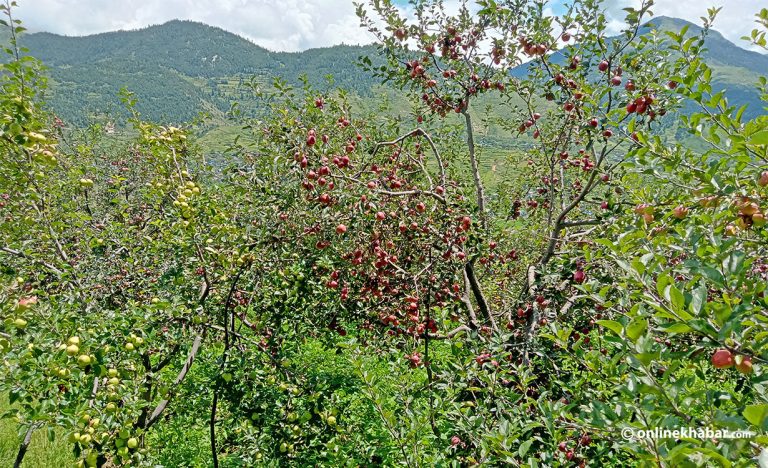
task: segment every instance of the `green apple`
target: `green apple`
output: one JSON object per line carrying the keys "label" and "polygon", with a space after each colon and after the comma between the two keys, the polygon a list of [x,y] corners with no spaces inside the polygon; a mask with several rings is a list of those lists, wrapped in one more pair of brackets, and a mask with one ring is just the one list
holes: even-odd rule
{"label": "green apple", "polygon": [[109,379],[108,383],[115,386],[119,385],[120,381],[120,379],[116,377],[113,377]]}
{"label": "green apple", "polygon": [[110,378],[115,377],[117,377],[119,374],[117,369],[111,368],[108,371],[108,375]]}
{"label": "green apple", "polygon": [[91,364],[91,357],[87,355],[80,355],[77,360],[78,365],[81,367],[85,367]]}
{"label": "green apple", "polygon": [[67,345],[66,351],[67,355],[72,356],[76,356],[79,352],[79,348],[77,345],[73,344],[68,346]]}
{"label": "green apple", "polygon": [[117,411],[117,406],[115,403],[111,402],[105,406],[105,411],[111,413]]}
{"label": "green apple", "polygon": [[125,346],[125,350],[129,351],[133,351],[135,348],[134,344],[130,342],[126,342],[124,348]]}
{"label": "green apple", "polygon": [[126,444],[129,449],[134,449],[138,447],[139,443],[137,439],[132,437],[127,440]]}
{"label": "green apple", "polygon": [[90,467],[94,467],[97,466],[98,452],[94,451],[91,451],[86,457],[85,459],[86,465]]}
{"label": "green apple", "polygon": [[326,422],[327,420],[328,425],[333,426],[335,426],[337,422],[335,417],[333,416],[328,416]]}
{"label": "green apple", "polygon": [[72,336],[67,340],[67,344],[70,345],[79,345],[80,343],[80,338],[77,336]]}
{"label": "green apple", "polygon": [[13,324],[16,328],[21,330],[25,329],[27,325],[27,321],[21,318],[18,318],[14,320]]}

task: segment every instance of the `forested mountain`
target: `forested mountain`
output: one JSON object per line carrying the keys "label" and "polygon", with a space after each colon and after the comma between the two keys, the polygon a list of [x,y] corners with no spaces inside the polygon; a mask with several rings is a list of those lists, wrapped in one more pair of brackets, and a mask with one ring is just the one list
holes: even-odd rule
{"label": "forested mountain", "polygon": [[[202,111],[222,116],[234,100],[252,104],[250,92],[241,87],[244,82],[253,79],[267,84],[275,77],[281,77],[296,85],[303,74],[316,86],[323,86],[327,75],[333,75],[336,85],[361,95],[368,95],[378,81],[355,65],[359,56],[379,57],[374,46],[337,46],[294,53],[271,52],[241,37],[218,28],[188,21],[172,21],[164,24],[133,31],[118,31],[82,37],[68,37],[47,33],[26,34],[20,42],[48,66],[52,87],[47,98],[50,106],[66,120],[75,123],[85,123],[90,116],[107,112],[120,112],[118,93],[122,86],[137,94],[139,110],[149,119],[174,122],[190,121]],[[761,106],[754,84],[759,74],[768,74],[768,56],[741,49],[713,30],[708,40],[709,50],[705,56],[714,70],[714,84],[727,90],[733,103],[750,103],[749,115],[758,112]],[[679,31],[686,24],[690,34],[698,33],[699,27],[679,19],[658,16],[651,24],[659,29]],[[518,68],[517,74],[526,73],[524,65]]]}
{"label": "forested mountain", "polygon": [[241,87],[243,81],[255,77],[266,82],[277,76],[284,77],[296,85],[299,76],[306,74],[314,85],[323,85],[327,74],[334,75],[337,85],[361,94],[370,89],[375,80],[353,64],[360,55],[376,55],[373,47],[339,46],[296,53],[273,53],[223,29],[187,21],[173,21],[135,31],[112,32],[82,37],[68,37],[47,33],[35,33],[24,36],[21,42],[49,67],[53,87],[48,97],[49,104],[66,120],[82,124],[90,115],[119,108],[117,93],[123,86],[137,94],[139,110],[148,118],[161,121],[187,121],[196,117],[200,111],[223,112],[228,111],[231,101],[249,97]]}

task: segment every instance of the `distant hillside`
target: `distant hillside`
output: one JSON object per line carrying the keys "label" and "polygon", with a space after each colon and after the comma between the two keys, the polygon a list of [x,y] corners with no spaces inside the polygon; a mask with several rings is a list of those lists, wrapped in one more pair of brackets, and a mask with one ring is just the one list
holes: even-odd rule
{"label": "distant hillside", "polygon": [[164,24],[134,31],[118,31],[82,37],[69,37],[46,33],[36,33],[23,36],[21,43],[30,49],[30,54],[42,60],[50,69],[52,89],[47,99],[52,108],[69,121],[84,123],[90,115],[121,108],[116,94],[123,86],[137,94],[139,110],[149,119],[178,122],[192,120],[201,111],[216,113],[227,112],[232,101],[248,97],[239,85],[255,76],[265,83],[278,75],[297,85],[299,75],[306,74],[313,85],[323,85],[326,74],[333,74],[339,86],[358,92],[368,91],[374,83],[370,76],[353,65],[360,55],[374,55],[374,47],[339,46],[296,53],[273,53],[223,29],[188,21],[172,21]]}
{"label": "distant hillside", "polygon": [[[256,105],[241,85],[254,77],[258,82],[267,83],[278,75],[297,85],[299,75],[305,74],[314,86],[324,86],[326,75],[333,75],[336,85],[367,97],[375,88],[377,81],[354,65],[360,55],[377,58],[375,46],[338,46],[295,53],[271,52],[241,37],[218,28],[190,21],[172,21],[164,24],[134,31],[120,31],[81,37],[68,37],[47,33],[35,33],[22,36],[21,43],[49,67],[52,87],[47,99],[51,107],[66,120],[77,124],[86,122],[91,115],[122,111],[116,94],[124,86],[138,95],[138,109],[148,118],[169,123],[193,120],[202,110],[216,116],[228,111],[233,100],[241,101],[243,110],[253,109]],[[728,90],[733,103],[750,103],[750,114],[761,112],[763,104],[752,86],[760,75],[768,75],[768,56],[741,49],[713,30],[708,40],[707,60],[713,68],[715,85]],[[700,31],[697,26],[680,19],[659,17],[650,22],[658,28],[677,31],[689,24],[691,34]],[[524,75],[526,68],[524,64],[515,73]]]}
{"label": "distant hillside", "polygon": [[[713,82],[715,91],[725,89],[731,102],[740,105],[745,103],[749,105],[745,117],[751,117],[764,112],[765,103],[760,100],[759,94],[755,87],[759,76],[768,76],[768,55],[744,49],[732,43],[715,30],[711,30],[705,43],[707,50],[704,54],[704,58],[713,71]],[[640,31],[641,34],[649,33],[653,30],[679,32],[688,25],[687,37],[700,34],[703,28],[682,19],[663,16],[658,16],[647,22]],[[514,75],[522,77],[528,72],[525,64],[512,71]],[[550,58],[556,63],[562,63],[565,54],[561,51],[556,53]]]}
{"label": "distant hillside", "polygon": [[[711,30],[705,43],[707,50],[704,55],[706,61],[713,71],[713,83],[716,90],[725,89],[730,101],[735,104],[750,104],[745,116],[751,118],[758,114],[765,113],[764,108],[767,104],[760,100],[760,96],[755,87],[759,76],[768,76],[768,56],[741,48],[732,43],[715,30]],[[701,31],[700,27],[682,19],[659,16],[650,21],[646,28],[664,31],[681,31],[684,26],[688,26],[687,36],[698,35]]]}

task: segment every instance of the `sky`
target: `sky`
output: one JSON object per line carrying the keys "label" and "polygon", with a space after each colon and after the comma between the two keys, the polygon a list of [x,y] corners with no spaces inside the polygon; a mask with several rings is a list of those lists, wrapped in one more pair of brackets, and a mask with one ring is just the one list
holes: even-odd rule
{"label": "sky", "polygon": [[[360,28],[352,0],[83,0],[18,0],[17,15],[31,31],[45,31],[72,36],[119,30],[135,29],[176,19],[194,20],[219,27],[249,39],[255,43],[271,50],[286,51],[297,51],[340,44],[360,44],[372,42],[372,38]],[[731,41],[744,46],[740,39],[754,28],[754,14],[762,7],[766,6],[765,0],[656,0],[653,14],[679,17],[698,24],[709,6],[724,6],[714,27]],[[606,0],[608,14],[615,20],[612,24],[617,28],[623,16],[621,8],[631,5],[637,6],[641,0]],[[460,0],[445,0],[450,4]],[[404,0],[395,0],[404,4]]]}

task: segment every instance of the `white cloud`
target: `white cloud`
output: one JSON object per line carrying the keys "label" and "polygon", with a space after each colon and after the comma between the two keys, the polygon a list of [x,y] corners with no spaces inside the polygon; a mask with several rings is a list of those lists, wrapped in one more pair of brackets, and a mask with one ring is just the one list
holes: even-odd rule
{"label": "white cloud", "polygon": [[[361,28],[351,0],[81,0],[20,0],[17,14],[29,29],[69,35],[84,35],[123,29],[134,29],[175,19],[188,19],[220,27],[250,39],[256,43],[273,50],[294,51],[343,43],[352,44],[369,43],[373,38]],[[707,6],[724,6],[715,28],[734,43],[745,45],[738,39],[753,29],[753,16],[762,0],[656,0],[654,14],[680,17],[699,24],[699,17],[705,15]],[[612,24],[618,27],[622,15],[621,8],[631,4],[636,5],[640,0],[607,0],[606,4],[613,19]],[[447,0],[447,4],[453,8],[459,1]]]}
{"label": "white cloud", "polygon": [[176,19],[194,20],[219,27],[247,38],[260,45],[273,50],[294,51],[343,43],[351,44],[370,43],[373,39],[367,32],[361,29],[351,0],[97,0],[20,0],[16,14],[31,31],[45,31],[68,35],[85,35],[123,29],[135,29]]}

